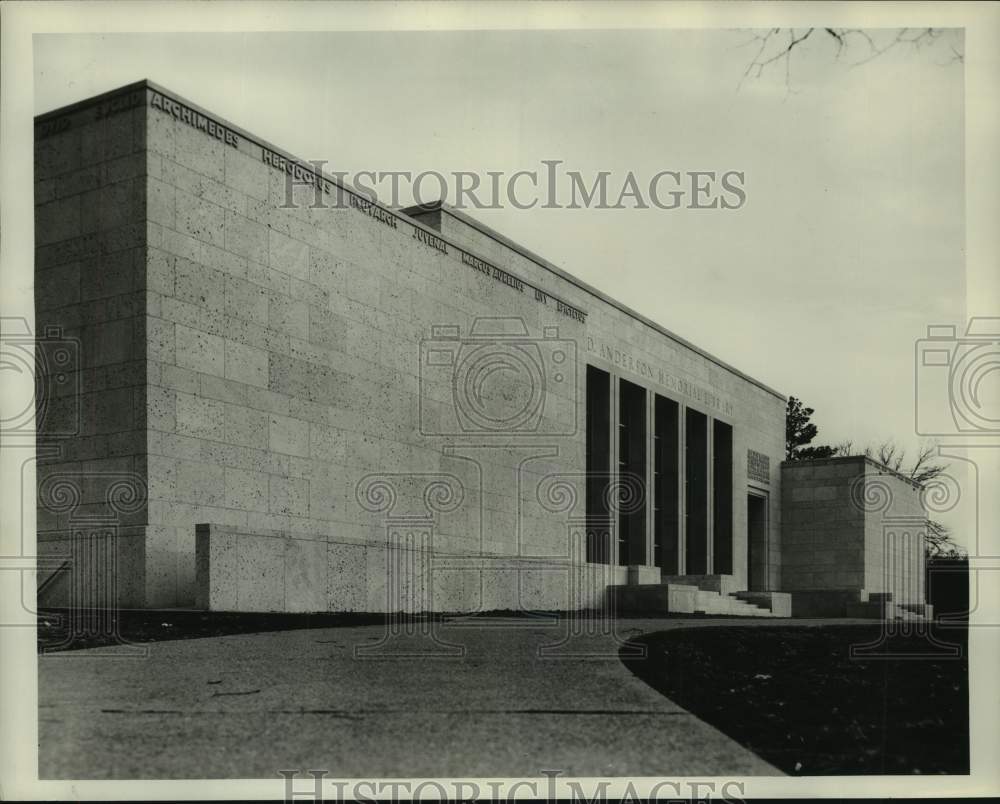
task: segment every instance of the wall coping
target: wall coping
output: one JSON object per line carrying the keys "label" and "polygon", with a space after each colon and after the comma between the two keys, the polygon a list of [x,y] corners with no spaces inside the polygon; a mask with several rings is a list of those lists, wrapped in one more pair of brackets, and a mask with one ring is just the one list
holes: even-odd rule
{"label": "wall coping", "polygon": [[850,455],[848,456],[837,456],[829,458],[794,461],[785,460],[781,464],[781,469],[794,471],[798,468],[811,467],[833,464],[856,462],[876,468],[880,473],[892,476],[906,483],[919,491],[924,489],[924,485],[901,473],[888,467],[867,455]]}
{"label": "wall coping", "polygon": [[[165,96],[232,130],[243,138],[282,156],[336,186],[342,191],[363,199],[389,214],[404,219],[407,223],[439,238],[456,249],[465,250],[458,240],[424,224],[411,214],[420,209],[427,213],[435,208],[433,204],[399,209],[389,207],[376,200],[362,195],[326,173],[305,164],[299,158],[196,104],[148,79],[144,79],[35,116],[34,125],[101,103],[117,96],[145,88]],[[456,210],[436,202],[447,213],[546,270],[704,358],[737,377],[752,384],[784,402],[785,395],[739,370],[588,284],[482,223]]]}
{"label": "wall coping", "polygon": [[402,213],[415,218],[428,212],[439,211],[472,228],[506,248],[549,271],[661,334],[704,357],[722,368],[751,383],[786,402],[786,396],[707,352],[694,344],[580,279],[471,216],[442,201],[436,201],[404,208]]}

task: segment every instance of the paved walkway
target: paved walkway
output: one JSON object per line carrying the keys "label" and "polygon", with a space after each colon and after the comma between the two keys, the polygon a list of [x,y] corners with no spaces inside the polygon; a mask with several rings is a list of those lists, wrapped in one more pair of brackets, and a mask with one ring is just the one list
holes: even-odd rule
{"label": "paved walkway", "polygon": [[82,650],[39,657],[40,777],[45,778],[276,778],[280,769],[324,769],[332,777],[537,776],[546,769],[572,776],[655,776],[779,774],[773,767],[636,679],[617,658],[623,640],[640,633],[691,626],[809,624],[800,620],[619,620],[614,636],[568,636],[565,623],[541,624],[527,620],[452,620],[433,636],[418,634],[387,639],[384,626],[367,626],[301,630],[153,643],[145,658],[113,658]]}

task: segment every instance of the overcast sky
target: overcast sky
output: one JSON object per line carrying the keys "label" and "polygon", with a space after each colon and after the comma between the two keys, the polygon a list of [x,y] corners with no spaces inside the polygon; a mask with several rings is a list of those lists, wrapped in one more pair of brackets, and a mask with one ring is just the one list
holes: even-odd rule
{"label": "overcast sky", "polygon": [[851,52],[836,61],[832,38],[815,36],[793,51],[788,84],[783,64],[738,86],[754,51],[748,32],[662,31],[45,35],[35,36],[35,111],[40,113],[141,78],[149,78],[304,159],[327,159],[331,170],[539,171],[543,159],[558,159],[587,176],[611,170],[610,186],[620,185],[628,171],[647,178],[663,170],[743,170],[746,202],[739,210],[503,209],[470,211],[484,222],[747,373],[816,407],[821,442],[865,442],[891,437],[913,450],[913,345],[931,323],[963,323],[964,313],[963,69],[945,45],[922,51],[898,48],[862,66],[850,68]]}

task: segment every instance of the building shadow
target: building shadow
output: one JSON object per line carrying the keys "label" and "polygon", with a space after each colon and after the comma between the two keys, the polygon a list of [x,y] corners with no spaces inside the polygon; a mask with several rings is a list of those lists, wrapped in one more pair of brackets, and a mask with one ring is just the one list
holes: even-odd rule
{"label": "building shadow", "polygon": [[[867,625],[697,627],[634,637],[631,652],[619,654],[624,666],[645,683],[789,775],[908,774],[969,774],[969,739],[967,632],[960,628],[930,627],[887,637],[880,621]],[[879,652],[852,656],[852,647],[881,645]],[[645,646],[645,658],[634,658],[635,645]],[[959,651],[944,652],[939,645],[961,646]]]}

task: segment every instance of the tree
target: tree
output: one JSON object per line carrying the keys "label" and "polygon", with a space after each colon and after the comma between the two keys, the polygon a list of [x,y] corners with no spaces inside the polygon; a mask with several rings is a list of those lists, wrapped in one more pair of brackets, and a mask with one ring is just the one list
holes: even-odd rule
{"label": "tree", "polygon": [[804,406],[800,400],[792,396],[788,400],[786,407],[786,460],[795,461],[828,458],[833,456],[836,452],[835,448],[828,446],[809,446],[818,433],[818,427],[810,421],[815,410]]}
{"label": "tree", "polygon": [[[837,455],[863,455],[910,479],[923,487],[934,482],[947,471],[948,465],[934,458],[938,452],[936,444],[930,443],[921,445],[912,462],[906,463],[906,450],[901,448],[892,440],[886,440],[875,446],[868,445],[860,452],[855,450],[851,441],[840,443],[835,449]],[[926,551],[929,558],[961,558],[966,555],[965,550],[954,541],[952,532],[947,526],[937,520],[927,519]]]}
{"label": "tree", "polygon": [[928,519],[927,523],[926,546],[926,555],[931,558],[941,558],[958,559],[967,558],[967,550],[953,541],[953,535],[950,529],[939,521]]}
{"label": "tree", "polygon": [[890,438],[874,446],[870,445],[858,452],[854,447],[853,442],[849,441],[842,442],[834,448],[836,454],[842,456],[863,455],[912,480],[923,486],[946,472],[948,465],[933,459],[937,452],[937,445],[933,443],[924,444],[919,449],[912,463],[906,464],[906,450],[900,447]]}
{"label": "tree", "polygon": [[[890,438],[875,445],[869,445],[860,450],[856,449],[852,441],[844,441],[834,446],[809,446],[818,433],[818,427],[810,421],[815,409],[804,406],[800,400],[793,396],[788,399],[786,407],[786,461],[803,461],[841,456],[845,457],[862,455],[906,477],[922,487],[932,484],[946,473],[949,465],[936,458],[938,452],[937,445],[931,442],[922,444],[911,462],[906,461],[907,452]],[[961,558],[966,555],[964,549],[954,541],[952,531],[940,521],[927,519],[927,556],[935,558]]]}
{"label": "tree", "polygon": [[749,78],[759,79],[769,68],[783,66],[786,89],[791,85],[791,60],[793,51],[804,48],[806,43],[826,42],[831,49],[833,61],[845,58],[850,67],[856,67],[873,60],[892,50],[903,48],[914,50],[929,50],[943,54],[941,65],[964,61],[964,40],[962,29],[921,28],[874,29],[810,27],[806,28],[773,28],[762,31],[748,31],[751,37],[746,44],[757,48],[746,69],[740,83]]}

